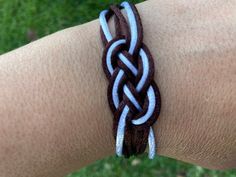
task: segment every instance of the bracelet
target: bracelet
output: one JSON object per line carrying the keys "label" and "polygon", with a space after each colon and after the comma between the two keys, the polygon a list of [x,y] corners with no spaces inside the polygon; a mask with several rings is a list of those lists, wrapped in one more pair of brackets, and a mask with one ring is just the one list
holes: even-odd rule
{"label": "bracelet", "polygon": [[[107,93],[108,100],[111,111],[114,115],[113,128],[113,132],[116,142],[116,155],[128,157],[140,154],[142,154],[145,150],[148,143],[149,150],[148,155],[150,159],[154,158],[156,151],[155,139],[152,127],[160,114],[161,102],[159,89],[154,81],[154,64],[153,59],[149,50],[143,42],[143,29],[140,16],[136,8],[132,3],[124,2],[119,5],[111,5],[109,9],[101,12],[99,17],[101,28],[101,37],[104,48],[102,60],[102,64],[104,72],[109,82]],[[115,37],[113,37],[110,31],[108,23],[112,16],[114,17]],[[123,16],[121,11],[123,8],[126,13],[127,18]]]}

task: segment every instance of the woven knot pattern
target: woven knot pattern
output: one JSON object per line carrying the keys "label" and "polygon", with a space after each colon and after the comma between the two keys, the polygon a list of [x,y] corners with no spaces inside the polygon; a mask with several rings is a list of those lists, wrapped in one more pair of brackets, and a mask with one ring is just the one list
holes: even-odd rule
{"label": "woven knot pattern", "polygon": [[[149,147],[149,157],[153,158],[155,154],[155,140],[153,131],[151,127],[155,122],[159,116],[161,103],[159,90],[153,79],[154,73],[154,63],[150,52],[147,47],[143,42],[143,31],[140,17],[136,8],[132,3],[124,2],[119,6],[112,5],[109,10],[102,11],[100,15],[101,31],[101,36],[104,47],[103,57],[102,59],[103,69],[109,81],[108,92],[108,97],[109,105],[114,115],[114,123],[113,128],[116,141],[116,152],[118,156],[125,155],[126,157],[143,153],[145,150],[148,143]],[[115,35],[113,36],[110,31],[108,23],[112,16],[114,17]],[[123,7],[127,15],[127,20],[120,11]]]}

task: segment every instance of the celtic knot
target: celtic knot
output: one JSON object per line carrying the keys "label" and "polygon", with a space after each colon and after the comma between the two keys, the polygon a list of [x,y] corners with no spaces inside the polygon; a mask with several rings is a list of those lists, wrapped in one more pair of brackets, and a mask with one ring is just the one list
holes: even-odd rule
{"label": "celtic knot", "polygon": [[[114,115],[114,123],[113,127],[114,131],[114,136],[116,140],[116,154],[119,156],[124,155],[128,157],[132,155],[140,154],[144,152],[148,143],[149,149],[149,158],[153,158],[156,151],[154,134],[153,131],[152,126],[159,116],[161,103],[159,90],[153,79],[154,75],[154,63],[150,52],[143,42],[143,31],[140,16],[135,6],[128,2],[124,2],[118,6],[112,5],[109,10],[105,10],[100,13],[101,37],[105,48],[103,54],[102,62],[104,71],[109,81],[108,91],[107,93],[109,105]],[[115,37],[113,37],[110,31],[108,23],[112,16],[114,17],[115,31]],[[124,7],[128,21],[123,15],[121,11]]]}

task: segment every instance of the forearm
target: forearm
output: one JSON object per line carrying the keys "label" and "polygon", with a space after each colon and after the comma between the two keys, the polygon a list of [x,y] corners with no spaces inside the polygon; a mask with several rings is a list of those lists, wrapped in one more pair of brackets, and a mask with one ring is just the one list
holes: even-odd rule
{"label": "forearm", "polygon": [[[84,25],[64,30],[30,44],[0,57],[0,170],[3,176],[32,176],[36,177],[59,176],[83,166],[93,161],[113,153],[114,149],[114,141],[112,135],[112,115],[109,109],[106,96],[107,82],[101,66],[102,47],[99,34],[99,24],[97,20]],[[159,119],[155,127],[155,133],[158,145],[157,149],[160,154],[199,164],[210,167],[235,167],[236,152],[235,145],[236,130],[234,117],[235,113],[235,42],[233,38],[236,33],[236,24],[229,19],[236,17],[235,9],[228,4],[224,6],[205,7],[188,10],[191,5],[174,3],[173,5],[159,1],[150,1],[140,4],[138,8],[144,25],[144,41],[152,52],[155,62],[155,79],[159,86],[162,97],[162,111]],[[223,13],[225,9],[231,12],[223,17],[216,14],[217,10]],[[198,19],[197,14],[204,14],[207,20]],[[198,23],[189,23],[189,21],[197,20]],[[213,9],[210,14],[209,9]]]}

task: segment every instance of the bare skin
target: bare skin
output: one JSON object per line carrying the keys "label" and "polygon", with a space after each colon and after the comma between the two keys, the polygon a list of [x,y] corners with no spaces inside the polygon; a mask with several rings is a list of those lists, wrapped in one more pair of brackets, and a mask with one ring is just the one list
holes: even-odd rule
{"label": "bare skin", "polygon": [[[0,56],[0,177],[56,177],[61,176],[114,153],[114,140],[112,136],[112,115],[109,109],[106,97],[106,90],[108,83],[102,70],[101,63],[102,47],[99,35],[99,21],[95,21],[58,32],[6,54]],[[144,29],[144,41],[150,49],[155,61],[155,79],[159,86],[162,97],[162,111],[159,119],[155,126],[155,136],[158,143],[157,153],[166,156],[214,169],[236,168],[236,44],[236,1],[213,1],[193,0],[163,1],[155,0],[142,3],[137,6],[142,18]]]}

